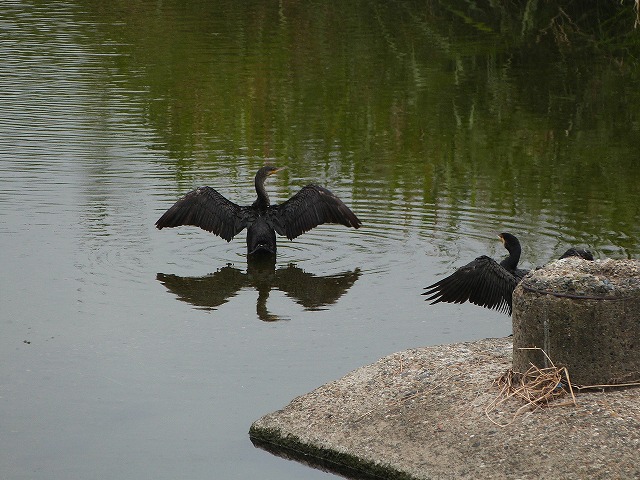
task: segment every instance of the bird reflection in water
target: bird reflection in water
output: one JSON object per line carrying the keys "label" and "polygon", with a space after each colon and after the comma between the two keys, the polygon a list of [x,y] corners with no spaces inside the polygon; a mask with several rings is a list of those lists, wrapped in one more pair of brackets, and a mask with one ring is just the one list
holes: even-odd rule
{"label": "bird reflection in water", "polygon": [[157,273],[157,279],[179,299],[201,309],[215,310],[237,294],[242,288],[253,287],[258,293],[256,312],[261,321],[274,321],[284,319],[268,311],[267,302],[271,290],[276,288],[307,310],[319,310],[336,302],[356,281],[360,275],[359,269],[334,275],[318,276],[311,274],[292,264],[276,269],[274,257],[258,257],[249,260],[246,273],[229,264],[214,273],[199,277],[183,277],[172,274]]}

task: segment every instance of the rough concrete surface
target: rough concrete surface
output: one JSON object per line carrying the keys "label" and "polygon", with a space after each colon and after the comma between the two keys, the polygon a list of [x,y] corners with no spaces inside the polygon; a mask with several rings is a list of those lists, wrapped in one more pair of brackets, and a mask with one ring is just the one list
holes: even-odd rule
{"label": "rough concrete surface", "polygon": [[354,478],[416,479],[453,478],[493,478],[525,479],[550,478],[579,479],[619,479],[640,478],[640,390],[635,388],[575,392],[576,406],[569,395],[555,400],[548,406],[533,409],[516,398],[503,399],[496,380],[511,368],[512,346],[510,339],[502,338],[408,350],[390,355],[295,399],[283,409],[262,417],[251,426],[250,435],[255,444],[276,453]]}

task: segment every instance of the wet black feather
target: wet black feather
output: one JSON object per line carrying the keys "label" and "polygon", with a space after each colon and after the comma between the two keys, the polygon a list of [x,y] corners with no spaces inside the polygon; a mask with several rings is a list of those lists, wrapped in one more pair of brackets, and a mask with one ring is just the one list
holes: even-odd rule
{"label": "wet black feather", "polygon": [[211,187],[203,186],[189,192],[164,213],[156,223],[157,229],[187,225],[196,226],[219,236],[228,242],[246,227],[251,218],[247,211],[247,207],[242,207],[230,201]]}
{"label": "wet black feather", "polygon": [[326,223],[332,223],[341,224],[348,227],[359,228],[362,223],[356,216],[340,199],[327,189],[318,185],[311,184],[304,187],[288,200],[278,205],[269,206],[266,213],[267,220],[278,234],[285,236],[289,239],[293,239],[319,225]]}

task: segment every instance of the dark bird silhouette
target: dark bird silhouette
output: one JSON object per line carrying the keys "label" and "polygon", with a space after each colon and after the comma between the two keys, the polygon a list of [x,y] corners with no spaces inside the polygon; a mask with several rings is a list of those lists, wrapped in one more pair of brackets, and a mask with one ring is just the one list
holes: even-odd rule
{"label": "dark bird silhouette", "polygon": [[[512,294],[517,285],[530,270],[517,269],[521,253],[521,246],[519,241],[515,236],[508,233],[502,233],[498,236],[510,254],[499,263],[487,256],[483,255],[456,270],[453,274],[425,288],[423,295],[429,295],[427,301],[432,300],[431,304],[442,302],[455,303],[463,303],[467,301],[479,306],[500,311],[512,315]],[[588,260],[593,260],[592,254],[588,250],[573,248],[569,248],[560,258],[575,256]]]}
{"label": "dark bird silhouette", "polygon": [[573,247],[570,247],[561,257],[560,255],[559,259],[563,259],[571,257],[578,257],[586,260],[593,261],[594,259],[592,252],[586,249],[582,249]]}
{"label": "dark bird silhouette", "polygon": [[291,240],[319,225],[326,223],[340,224],[358,229],[362,223],[353,212],[336,196],[326,188],[313,184],[307,185],[286,201],[278,205],[271,205],[264,184],[266,178],[283,169],[272,166],[266,166],[259,169],[255,177],[255,187],[258,198],[249,206],[240,206],[227,199],[212,187],[202,186],[188,193],[167,210],[155,224],[158,229],[188,225],[199,227],[229,241],[247,227],[247,251],[249,255],[263,253],[276,255],[276,232]]}
{"label": "dark bird silhouette", "polygon": [[254,288],[257,292],[256,312],[259,319],[265,321],[271,321],[283,319],[278,315],[271,313],[268,308],[269,295],[274,290],[279,290],[307,310],[321,310],[337,302],[341,296],[345,294],[360,276],[360,269],[323,277],[308,273],[292,264],[277,269],[270,256],[250,256],[246,273],[230,265],[225,266],[213,273],[202,277],[182,277],[171,274],[157,273],[157,279],[179,299],[201,309],[214,310],[228,301],[244,288]]}

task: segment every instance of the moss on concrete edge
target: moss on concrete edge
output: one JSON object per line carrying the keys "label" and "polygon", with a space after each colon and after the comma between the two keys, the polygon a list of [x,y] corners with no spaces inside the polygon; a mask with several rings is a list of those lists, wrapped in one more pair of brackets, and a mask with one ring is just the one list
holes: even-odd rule
{"label": "moss on concrete edge", "polygon": [[257,421],[251,426],[249,432],[250,439],[255,446],[282,457],[304,463],[312,467],[340,474],[349,477],[376,480],[380,479],[389,480],[417,480],[415,477],[391,467],[357,457],[353,455],[309,444],[301,441],[298,437],[290,435],[284,435],[276,428],[260,426]]}

